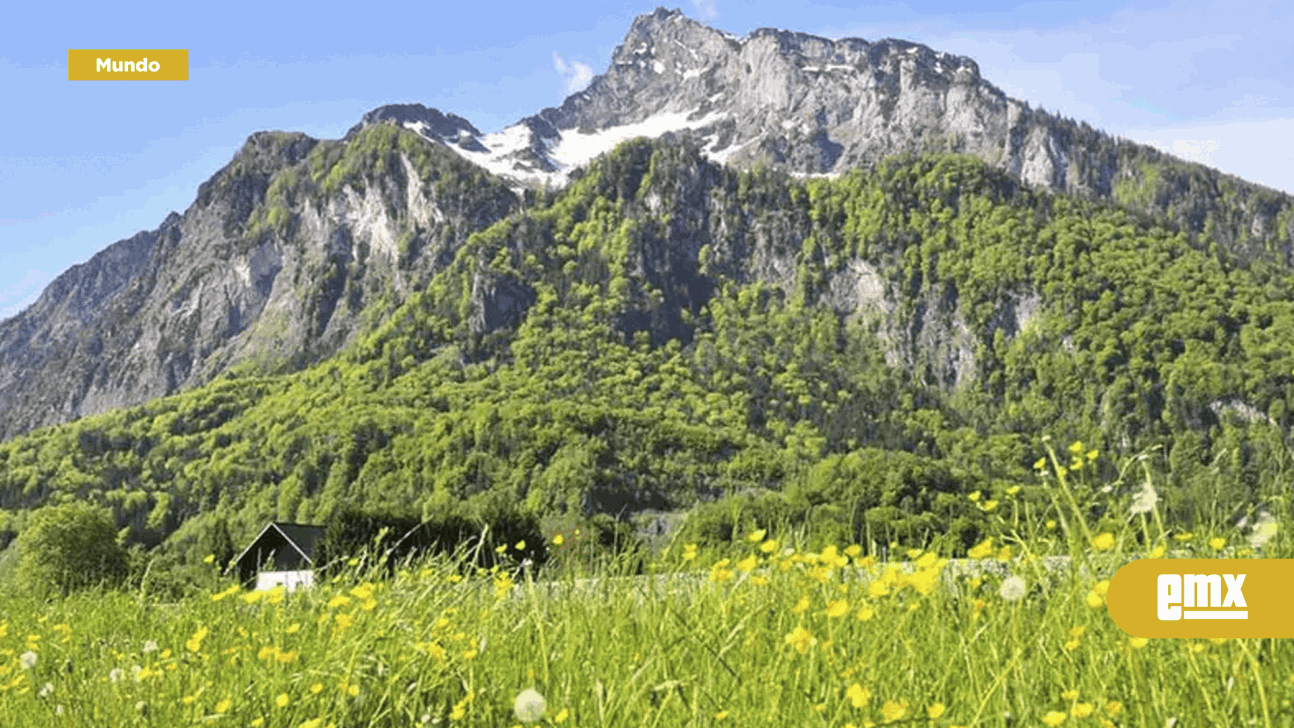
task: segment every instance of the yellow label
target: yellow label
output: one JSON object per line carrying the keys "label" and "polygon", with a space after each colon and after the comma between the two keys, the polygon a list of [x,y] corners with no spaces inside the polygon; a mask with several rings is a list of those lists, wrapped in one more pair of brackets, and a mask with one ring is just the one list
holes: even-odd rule
{"label": "yellow label", "polygon": [[189,51],[185,49],[68,49],[68,80],[188,80]]}
{"label": "yellow label", "polygon": [[1123,631],[1132,636],[1146,638],[1231,638],[1254,637],[1275,638],[1294,637],[1294,620],[1290,617],[1294,602],[1294,559],[1141,559],[1123,566],[1111,580],[1106,599],[1110,616]]}

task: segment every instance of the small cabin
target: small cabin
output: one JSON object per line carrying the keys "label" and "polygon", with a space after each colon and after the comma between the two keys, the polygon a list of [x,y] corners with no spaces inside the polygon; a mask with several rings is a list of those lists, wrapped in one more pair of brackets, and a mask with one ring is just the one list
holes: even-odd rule
{"label": "small cabin", "polygon": [[325,528],[320,526],[281,522],[270,522],[237,558],[236,562],[240,582],[257,590],[268,590],[282,584],[288,592],[313,585],[317,545],[322,541]]}

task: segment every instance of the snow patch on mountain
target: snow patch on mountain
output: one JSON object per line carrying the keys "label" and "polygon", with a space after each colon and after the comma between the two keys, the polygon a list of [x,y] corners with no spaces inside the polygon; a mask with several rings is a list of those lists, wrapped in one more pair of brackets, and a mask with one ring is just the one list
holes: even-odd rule
{"label": "snow patch on mountain", "polygon": [[583,165],[599,155],[609,151],[621,142],[638,137],[656,138],[670,132],[706,127],[727,117],[726,113],[712,113],[698,119],[690,119],[692,112],[668,112],[654,115],[642,121],[606,129],[589,134],[572,131],[563,134],[561,142],[553,149],[552,160],[566,168]]}

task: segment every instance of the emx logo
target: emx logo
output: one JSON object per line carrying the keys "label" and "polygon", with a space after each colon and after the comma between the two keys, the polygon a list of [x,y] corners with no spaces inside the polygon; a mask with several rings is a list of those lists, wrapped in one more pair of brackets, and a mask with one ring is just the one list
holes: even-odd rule
{"label": "emx logo", "polygon": [[[1246,574],[1216,574],[1159,574],[1158,579],[1158,618],[1162,621],[1174,621],[1183,619],[1211,620],[1249,619],[1242,590]],[[1225,581],[1226,595],[1222,597],[1222,586]]]}
{"label": "emx logo", "polygon": [[1122,630],[1133,636],[1150,638],[1183,637],[1191,638],[1294,637],[1294,620],[1289,619],[1288,605],[1294,602],[1294,560],[1278,559],[1215,560],[1197,559],[1142,559],[1123,566],[1111,580],[1107,601],[1111,617]]}

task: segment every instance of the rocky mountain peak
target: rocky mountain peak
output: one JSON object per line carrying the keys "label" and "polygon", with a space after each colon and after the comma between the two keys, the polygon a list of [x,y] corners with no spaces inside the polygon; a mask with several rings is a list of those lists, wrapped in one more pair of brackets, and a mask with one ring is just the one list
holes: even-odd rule
{"label": "rocky mountain peak", "polygon": [[348,139],[365,127],[383,123],[391,123],[414,131],[428,138],[474,151],[486,151],[478,140],[482,133],[467,120],[453,113],[445,113],[418,103],[385,105],[367,112],[358,123],[347,132]]}

